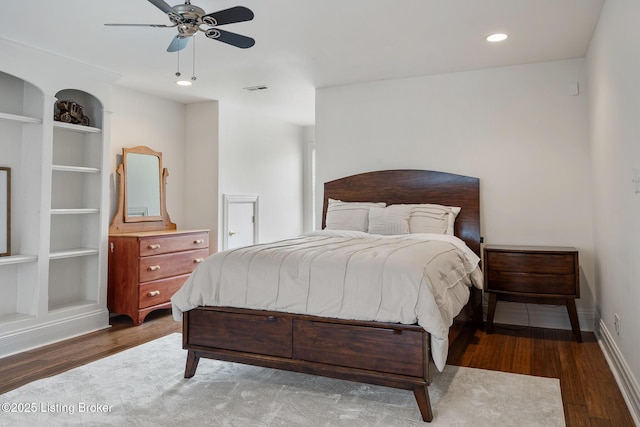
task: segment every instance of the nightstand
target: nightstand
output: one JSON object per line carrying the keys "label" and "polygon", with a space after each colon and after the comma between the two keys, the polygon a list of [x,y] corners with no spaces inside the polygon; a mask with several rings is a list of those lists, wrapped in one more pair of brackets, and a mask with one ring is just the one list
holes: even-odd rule
{"label": "nightstand", "polygon": [[492,333],[497,300],[525,303],[566,305],[573,333],[578,343],[582,341],[575,301],[580,295],[579,280],[579,267],[578,252],[576,248],[567,247],[525,246],[497,245],[484,245],[484,289],[489,297],[487,320],[487,333]]}

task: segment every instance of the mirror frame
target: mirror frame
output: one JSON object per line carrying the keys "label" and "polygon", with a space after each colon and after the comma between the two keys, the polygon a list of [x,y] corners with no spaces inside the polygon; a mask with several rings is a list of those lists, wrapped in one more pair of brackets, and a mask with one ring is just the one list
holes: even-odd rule
{"label": "mirror frame", "polygon": [[[123,147],[122,160],[116,170],[118,178],[118,196],[117,209],[110,226],[109,233],[114,234],[132,232],[149,231],[172,230],[176,230],[176,224],[172,223],[166,208],[166,179],[169,174],[167,168],[163,168],[162,163],[162,153],[145,146],[138,146],[130,148]],[[126,159],[129,153],[150,155],[158,157],[158,170],[160,186],[160,216],[140,217],[130,217],[126,215],[127,211],[127,187],[126,168],[127,164]]]}

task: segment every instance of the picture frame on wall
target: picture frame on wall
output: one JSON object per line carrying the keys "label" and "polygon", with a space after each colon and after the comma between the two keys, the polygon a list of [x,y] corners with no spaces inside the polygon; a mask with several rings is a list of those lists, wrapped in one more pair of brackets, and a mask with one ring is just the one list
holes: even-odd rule
{"label": "picture frame on wall", "polygon": [[10,213],[11,191],[11,183],[10,168],[6,167],[0,167],[0,256],[9,256],[11,253],[11,230]]}

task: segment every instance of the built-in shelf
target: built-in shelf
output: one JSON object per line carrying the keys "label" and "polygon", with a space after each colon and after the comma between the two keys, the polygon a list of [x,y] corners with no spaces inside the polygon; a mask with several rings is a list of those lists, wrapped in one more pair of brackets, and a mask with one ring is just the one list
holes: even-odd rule
{"label": "built-in shelf", "polygon": [[25,263],[34,262],[38,260],[38,257],[35,255],[24,255],[21,254],[17,255],[13,255],[4,257],[0,257],[0,265],[18,264]]}
{"label": "built-in shelf", "polygon": [[95,255],[99,253],[99,249],[85,248],[77,248],[73,249],[69,249],[51,252],[49,256],[51,260],[56,259],[71,258],[85,256]]}
{"label": "built-in shelf", "polygon": [[62,165],[52,165],[52,170],[55,171],[69,172],[90,173],[100,173],[101,171],[99,168],[85,167],[70,166]]}
{"label": "built-in shelf", "polygon": [[93,300],[80,300],[58,306],[49,307],[49,314],[54,314],[57,312],[65,311],[76,308],[81,308],[91,306],[97,304],[97,301]]}
{"label": "built-in shelf", "polygon": [[7,314],[0,316],[0,325],[4,325],[35,319],[35,317],[36,316],[19,313],[10,313],[12,314]]}
{"label": "built-in shelf", "polygon": [[89,126],[78,125],[64,122],[54,121],[54,127],[57,128],[67,129],[73,131],[83,133],[94,133],[98,134],[102,132],[101,128],[97,128]]}
{"label": "built-in shelf", "polygon": [[42,120],[38,118],[25,116],[6,113],[4,113],[0,112],[0,119],[5,120],[13,121],[23,123],[42,123]]}
{"label": "built-in shelf", "polygon": [[68,209],[51,209],[51,215],[75,215],[96,214],[100,212],[100,209],[90,208],[72,208]]}
{"label": "built-in shelf", "polygon": [[[34,84],[0,70],[0,165],[11,168],[13,202],[11,219],[12,255],[0,257],[0,358],[35,347],[108,326],[108,311],[106,306],[108,211],[109,184],[107,179],[109,166],[109,123],[102,102],[93,94],[77,89],[62,89],[53,95],[39,89],[40,84],[50,88],[51,73],[42,73],[43,81]],[[65,98],[84,106],[83,110],[93,127],[55,121],[57,101]],[[79,78],[74,67],[66,71],[64,81],[85,80],[84,75]],[[102,81],[96,88],[105,86]]]}

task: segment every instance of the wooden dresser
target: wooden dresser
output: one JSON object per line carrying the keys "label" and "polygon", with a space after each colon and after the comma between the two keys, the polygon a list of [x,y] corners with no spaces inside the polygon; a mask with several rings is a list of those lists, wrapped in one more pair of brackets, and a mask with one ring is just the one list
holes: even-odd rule
{"label": "wooden dresser", "polygon": [[498,245],[484,245],[484,289],[489,295],[487,319],[487,332],[492,333],[497,300],[526,303],[566,305],[573,333],[578,342],[582,341],[576,308],[575,299],[580,297],[578,249],[570,247],[518,246]]}
{"label": "wooden dresser", "polygon": [[158,309],[171,307],[170,298],[180,288],[197,265],[209,255],[209,230],[165,230],[159,231],[130,232],[109,235],[108,308],[110,312],[128,315],[136,325],[140,325],[149,313]]}

